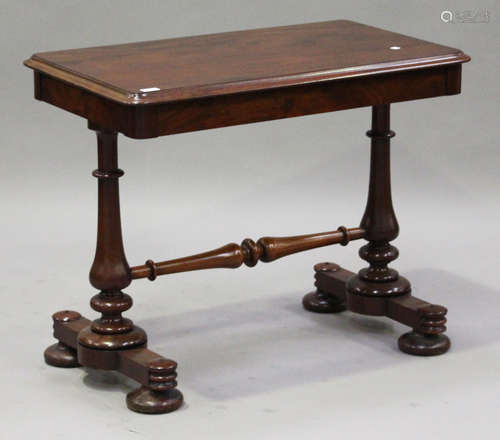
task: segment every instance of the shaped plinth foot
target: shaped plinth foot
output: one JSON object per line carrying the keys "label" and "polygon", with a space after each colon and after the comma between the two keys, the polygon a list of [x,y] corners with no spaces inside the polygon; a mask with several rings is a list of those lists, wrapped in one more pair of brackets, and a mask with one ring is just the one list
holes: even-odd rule
{"label": "shaped plinth foot", "polygon": [[148,364],[149,372],[149,383],[147,387],[143,385],[128,394],[126,400],[128,409],[136,412],[150,414],[159,414],[171,412],[176,410],[183,404],[183,394],[176,388],[177,384],[176,379],[177,375],[176,370],[177,364],[172,360],[161,358],[152,361]]}
{"label": "shaped plinth foot", "polygon": [[[45,350],[44,355],[45,362],[49,365],[62,368],[70,368],[79,367],[80,365],[78,361],[76,349],[60,341],[50,346]],[[55,313],[52,315],[55,331],[59,325],[71,323],[81,319],[81,315],[77,311],[64,310]]]}
{"label": "shaped plinth foot", "polygon": [[400,350],[408,354],[423,356],[431,356],[443,354],[449,350],[451,343],[449,338],[442,333],[447,329],[445,328],[447,308],[439,305],[430,304],[419,309],[419,318],[418,325],[410,332],[403,334],[398,341],[398,345]]}
{"label": "shaped plinth foot", "polygon": [[304,308],[309,311],[317,313],[337,313],[346,310],[346,306],[345,301],[346,297],[345,292],[345,284],[347,279],[352,276],[352,272],[347,271],[336,264],[332,263],[319,263],[314,266],[315,274],[315,285],[317,290],[309,293],[304,296],[302,302]]}
{"label": "shaped plinth foot", "polygon": [[70,368],[79,367],[80,365],[78,362],[77,354],[76,350],[69,347],[60,342],[58,342],[50,346],[45,350],[44,355],[45,362],[49,365],[56,367],[63,368]]}

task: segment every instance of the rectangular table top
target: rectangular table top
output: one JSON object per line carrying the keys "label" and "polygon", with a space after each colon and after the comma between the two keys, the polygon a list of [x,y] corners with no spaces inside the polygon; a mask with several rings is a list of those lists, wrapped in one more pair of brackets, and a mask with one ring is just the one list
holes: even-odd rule
{"label": "rectangular table top", "polygon": [[250,30],[89,48],[37,53],[25,62],[28,67],[101,96],[123,104],[158,104],[204,97],[270,89],[346,78],[375,75],[395,71],[413,70],[468,61],[469,57],[459,50],[346,20],[336,20],[315,23]]}

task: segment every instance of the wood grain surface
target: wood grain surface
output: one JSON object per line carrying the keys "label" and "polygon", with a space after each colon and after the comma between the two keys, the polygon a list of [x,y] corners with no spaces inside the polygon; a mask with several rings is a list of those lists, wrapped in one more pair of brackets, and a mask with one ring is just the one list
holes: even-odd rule
{"label": "wood grain surface", "polygon": [[337,20],[315,23],[267,28],[108,46],[38,53],[25,62],[28,67],[122,104],[138,104],[161,103],[282,87],[405,70],[410,70],[466,62],[470,58],[459,50],[346,20]]}

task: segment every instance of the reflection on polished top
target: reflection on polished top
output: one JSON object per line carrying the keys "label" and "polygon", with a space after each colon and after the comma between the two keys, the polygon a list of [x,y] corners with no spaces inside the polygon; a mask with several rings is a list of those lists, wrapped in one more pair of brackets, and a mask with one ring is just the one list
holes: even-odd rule
{"label": "reflection on polished top", "polygon": [[470,58],[459,50],[346,20],[332,21],[162,40],[51,52],[37,53],[24,63],[29,67],[123,104],[143,104],[160,103],[219,95],[268,89],[345,78],[465,62]]}

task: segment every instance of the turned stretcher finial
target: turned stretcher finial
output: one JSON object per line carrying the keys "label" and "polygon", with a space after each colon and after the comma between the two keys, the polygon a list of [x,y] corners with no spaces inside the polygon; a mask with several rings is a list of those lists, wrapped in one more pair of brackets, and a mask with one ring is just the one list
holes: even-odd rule
{"label": "turned stretcher finial", "polygon": [[288,255],[324,246],[335,244],[347,245],[350,241],[364,238],[365,232],[362,228],[347,228],[341,225],[336,231],[289,237],[262,237],[256,242],[249,238],[244,239],[241,244],[231,243],[211,251],[182,258],[155,263],[153,260],[147,260],[144,265],[131,268],[131,279],[147,278],[152,281],[161,275],[197,270],[217,268],[237,268],[244,264],[250,267],[255,266],[259,260],[265,262],[270,262]]}

